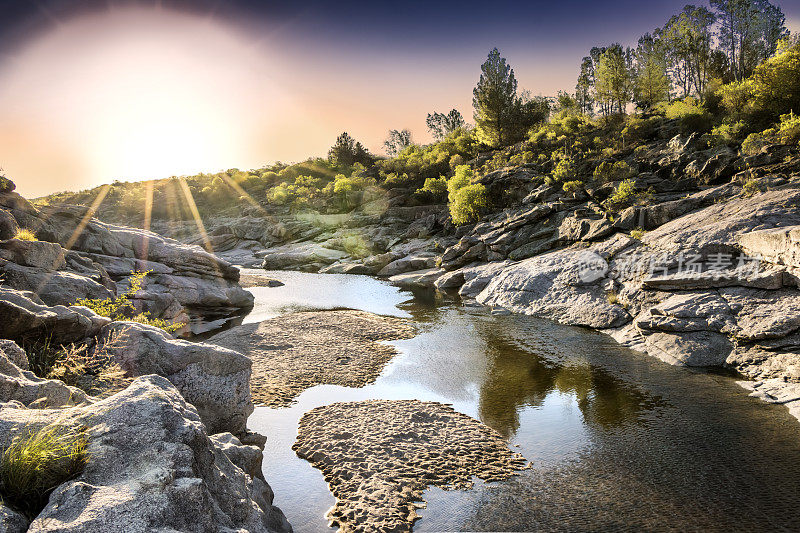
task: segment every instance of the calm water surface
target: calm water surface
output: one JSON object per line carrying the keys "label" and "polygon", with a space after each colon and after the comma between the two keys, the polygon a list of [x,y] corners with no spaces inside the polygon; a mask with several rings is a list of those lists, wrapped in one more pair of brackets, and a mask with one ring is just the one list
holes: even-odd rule
{"label": "calm water surface", "polygon": [[267,272],[287,285],[277,288],[252,288],[257,303],[246,323],[293,311],[347,307],[411,318],[420,330],[416,338],[391,343],[400,351],[374,383],[358,390],[335,386],[317,386],[304,392],[292,407],[281,409],[258,407],[250,420],[250,428],[268,435],[263,472],[275,492],[275,504],[282,509],[297,532],[331,531],[323,515],[334,502],[321,473],[291,452],[300,416],[312,408],[334,402],[376,398],[433,400],[452,404],[457,410],[477,418],[506,436],[511,446],[533,462],[535,468],[505,482],[486,484],[478,481],[472,491],[429,490],[414,531],[515,531],[702,530],[707,531],[800,530],[800,425],[784,408],[752,399],[730,377],[672,367],[626,349],[602,334],[522,316],[489,316],[483,310],[427,295],[413,295],[368,277],[287,272]]}

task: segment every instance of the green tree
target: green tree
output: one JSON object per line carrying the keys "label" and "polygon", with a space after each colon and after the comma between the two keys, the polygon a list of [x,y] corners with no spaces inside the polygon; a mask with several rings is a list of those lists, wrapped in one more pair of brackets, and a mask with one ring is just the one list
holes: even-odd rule
{"label": "green tree", "polygon": [[624,115],[627,104],[633,99],[633,84],[630,61],[631,55],[630,50],[626,51],[618,44],[613,44],[599,58],[596,70],[596,81],[595,85],[596,99],[603,104],[602,108],[606,114],[619,113]]}
{"label": "green tree", "polygon": [[462,115],[458,110],[453,109],[446,114],[436,112],[427,114],[426,125],[436,141],[440,141],[448,135],[459,129],[464,128],[466,124]]}
{"label": "green tree", "polygon": [[329,149],[328,157],[330,162],[340,166],[351,166],[357,162],[366,165],[370,165],[375,161],[369,153],[361,144],[353,139],[347,132],[344,132],[337,137],[335,144]]}
{"label": "green tree", "polygon": [[577,80],[575,97],[581,113],[591,115],[594,109],[594,101],[592,97],[592,91],[594,87],[594,64],[590,56],[587,56],[582,59],[579,75]]}
{"label": "green tree", "polygon": [[636,61],[634,88],[634,100],[639,108],[649,112],[657,103],[669,100],[671,82],[667,74],[666,59],[663,49],[649,32],[639,39],[638,46],[635,53]]}
{"label": "green tree", "polygon": [[715,22],[715,15],[704,7],[698,7],[688,4],[680,13],[671,17],[663,29],[656,31],[656,36],[663,44],[672,76],[676,83],[683,91],[682,97],[686,97],[693,92],[699,96],[703,95],[708,82],[713,58],[712,47],[713,33],[712,29]]}
{"label": "green tree", "polygon": [[780,8],[772,4],[767,0],[711,0],[710,3],[719,20],[719,37],[721,45],[727,55],[730,78],[739,81],[751,75],[756,66],[774,54],[778,42],[789,35],[784,25],[785,17]]}
{"label": "green tree", "polygon": [[410,130],[406,129],[401,130],[390,130],[386,141],[384,141],[384,146],[388,155],[394,156],[413,144]]}
{"label": "green tree", "polygon": [[507,63],[505,58],[501,57],[498,49],[494,48],[488,55],[488,59],[481,66],[481,75],[477,85],[473,91],[473,98],[474,118],[476,123],[479,140],[489,146],[498,147],[507,144],[510,137],[513,126],[512,122],[517,100],[517,83],[513,70]]}

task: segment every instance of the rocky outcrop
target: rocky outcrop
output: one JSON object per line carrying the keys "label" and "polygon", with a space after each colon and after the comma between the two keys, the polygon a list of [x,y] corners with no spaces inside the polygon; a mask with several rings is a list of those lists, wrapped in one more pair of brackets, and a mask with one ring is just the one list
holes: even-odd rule
{"label": "rocky outcrop", "polygon": [[66,411],[44,409],[0,408],[0,446],[6,446],[19,430],[56,421],[86,428],[88,462],[79,476],[56,487],[46,506],[30,525],[31,531],[98,533],[166,531],[204,532],[209,531],[244,531],[270,533],[282,533],[292,531],[282,513],[272,505],[271,491],[261,479],[258,484],[236,462],[251,468],[241,458],[253,456],[253,451],[245,450],[229,437],[210,438],[197,412],[166,379],[156,376],[138,378],[125,390],[93,405]]}
{"label": "rocky outcrop", "polygon": [[97,334],[104,325],[110,323],[109,319],[99,316],[87,308],[79,306],[47,306],[35,293],[16,290],[0,286],[0,321],[3,325],[2,337],[14,340],[36,339],[41,341],[47,339],[56,344],[62,344],[79,341]]}
{"label": "rocky outcrop", "polygon": [[114,322],[103,328],[100,334],[101,340],[98,348],[115,361],[131,377],[154,374],[167,378],[180,392],[186,400],[196,407],[203,421],[211,433],[227,431],[237,435],[245,435],[247,419],[254,409],[250,394],[251,361],[241,353],[215,345],[173,339],[159,328],[131,322]]}
{"label": "rocky outcrop", "polygon": [[78,405],[87,403],[90,399],[86,393],[79,389],[65,385],[62,381],[40,378],[31,372],[23,369],[27,367],[27,358],[23,361],[25,354],[15,343],[6,341],[0,345],[0,402],[18,402],[25,406],[33,408],[52,408]]}

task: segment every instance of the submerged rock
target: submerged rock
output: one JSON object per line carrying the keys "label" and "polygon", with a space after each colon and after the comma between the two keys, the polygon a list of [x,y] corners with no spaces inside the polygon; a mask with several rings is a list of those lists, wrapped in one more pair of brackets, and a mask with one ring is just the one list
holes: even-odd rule
{"label": "submerged rock", "polygon": [[509,450],[507,442],[494,430],[444,404],[414,400],[369,400],[360,402],[336,403],[316,408],[304,414],[300,421],[297,441],[293,447],[299,457],[307,460],[322,471],[337,501],[326,517],[343,532],[410,532],[424,491],[432,485],[448,489],[467,489],[473,486],[473,476],[488,481],[503,481],[528,466],[524,457]]}

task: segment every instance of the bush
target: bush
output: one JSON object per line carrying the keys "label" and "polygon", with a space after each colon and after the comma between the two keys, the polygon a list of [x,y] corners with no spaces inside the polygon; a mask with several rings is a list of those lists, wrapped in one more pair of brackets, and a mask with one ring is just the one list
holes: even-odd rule
{"label": "bush", "polygon": [[641,240],[645,233],[646,233],[644,229],[637,227],[630,231],[630,236],[634,239],[641,241]]}
{"label": "bush", "polygon": [[689,97],[682,100],[677,100],[669,104],[666,109],[666,117],[670,119],[678,119],[681,133],[685,135],[696,132],[703,133],[710,131],[713,124],[713,117],[695,98]]}
{"label": "bush", "polygon": [[18,228],[14,236],[14,238],[21,240],[28,241],[36,241],[37,239],[34,232],[26,228]]}
{"label": "bush", "polygon": [[562,159],[558,163],[553,171],[552,175],[554,182],[562,182],[571,181],[575,176],[575,168],[571,159]]}
{"label": "bush", "polygon": [[485,187],[481,184],[471,184],[460,188],[450,195],[451,200],[449,206],[452,222],[457,225],[460,225],[480,219],[480,211],[487,206],[486,191]]}
{"label": "bush", "polygon": [[767,130],[764,132],[751,134],[742,142],[741,151],[746,155],[754,155],[760,152],[763,148],[771,143],[771,138],[774,133],[774,130]]}
{"label": "bush", "polygon": [[417,192],[428,193],[436,200],[444,200],[446,197],[448,192],[447,179],[443,177],[437,178],[426,178],[423,187],[417,190]]}
{"label": "bush", "polygon": [[38,515],[47,503],[50,492],[63,483],[77,476],[83,469],[87,460],[87,441],[84,428],[58,421],[38,429],[25,428],[15,437],[0,459],[0,493],[5,500],[31,519]]}
{"label": "bush", "polygon": [[633,171],[629,165],[624,161],[615,162],[603,161],[595,169],[593,173],[593,179],[599,182],[604,183],[624,180],[630,177],[633,173]]}
{"label": "bush", "polygon": [[781,116],[777,131],[777,140],[783,144],[797,144],[800,140],[800,116],[796,115],[792,112]]}
{"label": "bush", "polygon": [[96,299],[82,299],[73,304],[87,307],[99,315],[107,317],[114,321],[131,321],[153,326],[160,328],[168,332],[174,332],[184,327],[185,323],[170,323],[162,319],[151,318],[148,312],[139,313],[130,301],[141,288],[144,279],[150,271],[143,272],[132,272],[129,278],[129,287],[127,291],[116,298]]}
{"label": "bush", "polygon": [[732,124],[726,123],[712,129],[711,136],[711,144],[716,146],[727,145],[735,145],[745,137],[747,128],[746,124],[742,121],[738,121]]}
{"label": "bush", "polygon": [[469,165],[460,165],[455,170],[454,176],[447,180],[448,199],[452,202],[454,193],[461,188],[472,184],[473,172]]}
{"label": "bush", "polygon": [[743,193],[745,197],[751,197],[759,193],[764,192],[764,188],[758,180],[754,179],[749,179],[743,186]]}
{"label": "bush", "polygon": [[663,117],[652,117],[645,119],[637,117],[630,117],[627,122],[627,125],[623,128],[622,133],[623,137],[632,141],[642,141],[649,140],[656,137],[660,126],[663,122]]}
{"label": "bush", "polygon": [[578,191],[582,189],[584,185],[583,181],[576,180],[572,180],[574,181],[570,181],[563,183],[562,190],[566,193],[573,193]]}
{"label": "bush", "polygon": [[608,200],[604,203],[611,211],[618,211],[635,204],[647,201],[651,196],[649,192],[638,191],[635,186],[634,180],[628,179],[621,182],[616,188],[614,192]]}

